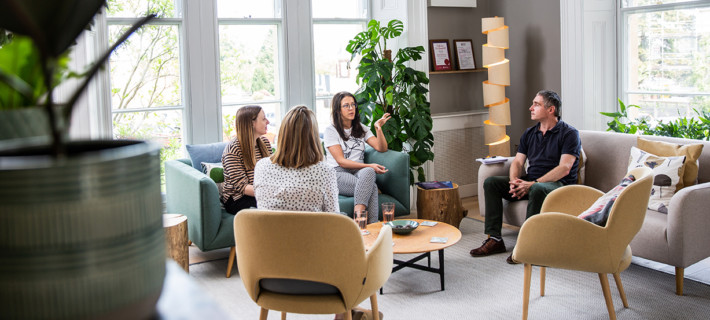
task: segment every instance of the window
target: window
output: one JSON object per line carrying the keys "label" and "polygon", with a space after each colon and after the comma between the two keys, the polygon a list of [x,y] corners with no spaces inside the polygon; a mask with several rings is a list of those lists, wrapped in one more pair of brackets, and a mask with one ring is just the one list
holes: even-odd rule
{"label": "window", "polygon": [[90,136],[155,140],[163,146],[162,160],[184,157],[184,144],[226,141],[234,137],[234,118],[239,107],[251,104],[261,105],[272,124],[268,132],[276,134],[284,112],[293,105],[303,104],[316,109],[323,130],[329,122],[330,100],[335,91],[356,91],[356,69],[348,70],[347,65],[350,55],[345,51],[348,41],[364,28],[369,17],[369,0],[328,1],[322,0],[109,0],[106,13],[98,18],[96,26],[86,38],[87,61],[114,41],[120,32],[148,13],[155,13],[157,17],[134,34],[111,55],[108,67],[94,86],[87,104],[91,111],[84,125]]}
{"label": "window", "polygon": [[217,10],[219,29],[219,52],[223,139],[227,141],[234,136],[234,124],[237,109],[245,105],[256,104],[262,107],[267,118],[271,120],[267,136],[272,143],[274,135],[278,130],[284,104],[282,96],[280,52],[282,33],[281,3],[276,1],[230,0],[217,0]]}
{"label": "window", "polygon": [[345,49],[349,41],[358,33],[364,30],[367,24],[368,12],[367,1],[363,0],[333,1],[329,0],[313,0],[312,4],[313,26],[313,44],[315,75],[316,105],[315,109],[321,134],[331,122],[330,117],[330,106],[333,95],[338,92],[343,91],[355,92],[358,88],[356,81],[358,59],[352,62],[352,68],[347,68],[351,55]]}
{"label": "window", "polygon": [[150,13],[156,14],[157,18],[147,25],[137,31],[113,53],[109,61],[110,102],[112,133],[114,139],[130,139],[153,140],[162,145],[161,160],[174,159],[180,155],[183,143],[183,85],[182,85],[180,45],[182,20],[180,1],[172,1],[110,0],[106,12],[106,23],[109,43],[114,43],[138,18]]}
{"label": "window", "polygon": [[693,109],[710,111],[710,33],[710,5],[707,1],[647,0],[626,0],[621,3],[620,13],[621,21],[620,35],[622,55],[621,72],[621,96],[624,103],[639,105],[641,109],[632,108],[628,111],[635,117],[646,116],[653,120],[669,120],[680,117],[693,117],[697,115]]}

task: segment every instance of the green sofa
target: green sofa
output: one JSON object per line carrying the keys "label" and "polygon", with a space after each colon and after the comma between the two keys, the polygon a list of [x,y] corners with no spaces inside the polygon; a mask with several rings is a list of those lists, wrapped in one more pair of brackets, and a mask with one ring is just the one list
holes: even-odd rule
{"label": "green sofa", "polygon": [[[217,185],[211,178],[193,167],[190,159],[180,159],[165,162],[167,212],[186,215],[188,222],[188,237],[200,250],[207,251],[234,246],[233,225],[234,216],[228,213],[222,208],[219,198]],[[408,155],[400,152],[390,151],[383,153],[377,152],[369,147],[364,158],[366,162],[377,162],[390,170],[386,173],[377,175],[376,181],[381,192],[379,199],[380,203],[387,202],[395,202],[395,216],[408,215],[410,210],[410,193],[408,165]],[[339,196],[339,203],[342,211],[352,217],[354,204],[352,197]]]}

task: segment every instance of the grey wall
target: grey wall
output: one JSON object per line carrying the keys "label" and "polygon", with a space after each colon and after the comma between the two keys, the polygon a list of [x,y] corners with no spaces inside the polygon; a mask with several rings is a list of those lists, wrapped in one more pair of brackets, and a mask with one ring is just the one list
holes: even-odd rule
{"label": "grey wall", "polygon": [[[481,65],[481,46],[486,40],[481,31],[481,18],[497,16],[504,17],[509,29],[510,48],[506,52],[506,57],[510,60],[511,86],[506,89],[506,96],[511,100],[511,125],[507,131],[511,139],[512,154],[514,154],[521,135],[526,128],[533,125],[528,109],[537,91],[547,89],[560,93],[563,101],[563,120],[565,95],[561,91],[560,0],[477,0],[477,8],[428,8],[428,25],[429,39],[472,39],[477,67]],[[458,74],[430,74],[430,100],[433,114],[477,110],[483,110],[483,103],[481,82],[487,79],[487,72]]]}
{"label": "grey wall", "polygon": [[562,109],[562,117],[564,121],[565,97],[561,89],[561,62],[560,5],[559,0],[537,0],[533,1],[517,0],[478,0],[478,10],[486,10],[489,16],[500,16],[505,18],[505,22],[509,27],[510,49],[505,52],[510,61],[511,85],[506,91],[506,95],[511,101],[511,120],[512,124],[508,129],[508,133],[511,138],[512,155],[521,135],[526,128],[533,125],[528,109],[536,93],[543,88],[558,92],[561,96],[563,104]]}

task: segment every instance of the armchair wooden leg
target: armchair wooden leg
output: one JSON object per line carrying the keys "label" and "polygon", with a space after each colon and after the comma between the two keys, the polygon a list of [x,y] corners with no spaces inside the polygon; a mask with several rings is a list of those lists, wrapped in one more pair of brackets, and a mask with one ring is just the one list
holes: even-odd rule
{"label": "armchair wooden leg", "polygon": [[523,303],[523,309],[522,320],[526,320],[528,315],[528,310],[530,290],[531,279],[532,269],[532,265],[528,263],[524,263],[524,280]]}
{"label": "armchair wooden leg", "polygon": [[286,316],[287,314],[286,312],[282,312],[281,315],[281,320],[286,320]]}
{"label": "armchair wooden leg", "polygon": [[616,320],[616,317],[612,299],[611,298],[610,288],[609,286],[608,279],[607,275],[603,273],[598,273],[603,292],[607,307],[609,315],[610,320]]}
{"label": "armchair wooden leg", "polygon": [[231,273],[233,268],[233,264],[235,260],[236,253],[236,249],[233,245],[230,249],[229,257],[228,260],[228,264],[227,268],[226,277],[229,278],[231,277]]}
{"label": "armchair wooden leg", "polygon": [[618,272],[613,274],[616,284],[618,290],[621,297],[622,301],[624,307],[627,308],[629,307],[628,304],[624,289],[621,281],[619,273]]}
{"label": "armchair wooden leg", "polygon": [[380,320],[379,317],[379,313],[377,299],[377,293],[374,293],[374,294],[370,296],[371,307],[372,311],[373,319],[376,320]]}
{"label": "armchair wooden leg", "polygon": [[267,320],[269,310],[262,307],[260,313],[260,320]]}
{"label": "armchair wooden leg", "polygon": [[676,288],[676,294],[680,296],[684,295],[683,294],[683,290],[684,272],[684,268],[680,267],[675,267]]}
{"label": "armchair wooden leg", "polygon": [[352,312],[351,310],[347,310],[343,315],[343,319],[346,320],[352,320]]}
{"label": "armchair wooden leg", "polygon": [[546,271],[546,267],[540,267],[540,296],[544,296],[545,288]]}

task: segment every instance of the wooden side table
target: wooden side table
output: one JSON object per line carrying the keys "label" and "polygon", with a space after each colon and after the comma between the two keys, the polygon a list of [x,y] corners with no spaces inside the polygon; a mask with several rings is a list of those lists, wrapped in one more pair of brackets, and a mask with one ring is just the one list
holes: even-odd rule
{"label": "wooden side table", "polygon": [[189,261],[188,236],[187,217],[180,214],[163,214],[163,223],[166,240],[166,252],[168,257],[176,261],[185,271],[189,273]]}
{"label": "wooden side table", "polygon": [[459,194],[458,185],[453,182],[453,188],[445,189],[423,189],[417,186],[417,217],[420,219],[434,220],[444,222],[453,226],[459,228],[461,221],[467,212],[462,205]]}

